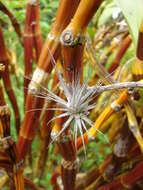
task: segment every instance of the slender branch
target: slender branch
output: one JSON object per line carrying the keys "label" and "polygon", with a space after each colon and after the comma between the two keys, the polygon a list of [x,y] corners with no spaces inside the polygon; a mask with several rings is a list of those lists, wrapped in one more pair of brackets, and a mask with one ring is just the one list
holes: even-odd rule
{"label": "slender branch", "polygon": [[105,91],[114,90],[124,89],[131,88],[138,88],[143,87],[143,82],[125,82],[121,83],[115,83],[110,85],[102,86],[96,86],[90,87],[88,88],[98,93],[101,93]]}
{"label": "slender branch", "polygon": [[1,11],[7,15],[9,17],[14,28],[21,43],[23,46],[22,36],[22,32],[19,24],[17,20],[13,14],[12,15],[12,11],[11,13],[4,4],[0,1],[0,11]]}
{"label": "slender branch", "polygon": [[141,60],[143,60],[143,18],[139,29],[139,34],[137,48],[136,53],[137,57]]}

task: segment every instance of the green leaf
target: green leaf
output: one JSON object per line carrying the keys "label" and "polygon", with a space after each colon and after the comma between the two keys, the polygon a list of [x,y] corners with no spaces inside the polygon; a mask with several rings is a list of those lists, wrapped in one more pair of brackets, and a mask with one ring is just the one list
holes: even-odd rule
{"label": "green leaf", "polygon": [[100,16],[98,20],[98,27],[100,27],[110,20],[110,19],[112,16],[113,11],[115,10],[116,6],[114,2],[109,2],[109,3],[104,5],[106,5],[104,8],[104,10],[102,10],[102,14]]}
{"label": "green leaf", "polygon": [[47,1],[45,0],[41,0],[41,2],[45,7],[47,5]]}
{"label": "green leaf", "polygon": [[131,32],[132,37],[135,47],[136,47],[138,36],[138,32],[141,21],[143,18],[143,9],[142,11],[143,4],[143,0],[114,0],[115,2],[120,8],[124,16],[129,28],[130,34]]}

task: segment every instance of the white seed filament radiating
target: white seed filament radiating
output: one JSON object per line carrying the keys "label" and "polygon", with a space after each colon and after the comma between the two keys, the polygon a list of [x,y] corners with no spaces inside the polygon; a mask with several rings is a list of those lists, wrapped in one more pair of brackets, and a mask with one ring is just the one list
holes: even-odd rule
{"label": "white seed filament radiating", "polygon": [[[143,82],[132,82],[116,83],[109,85],[104,86],[98,85],[90,87],[88,87],[87,79],[82,86],[80,83],[80,77],[76,80],[78,81],[73,81],[71,85],[66,84],[66,83],[59,70],[57,69],[55,61],[49,50],[49,53],[54,67],[55,65],[56,72],[58,76],[60,84],[60,87],[63,89],[66,100],[58,96],[51,91],[44,87],[38,83],[38,85],[41,89],[35,95],[36,97],[43,98],[47,100],[51,100],[57,103],[58,107],[54,108],[48,108],[47,110],[63,111],[62,112],[61,114],[56,116],[50,120],[47,124],[48,125],[54,120],[57,118],[61,118],[65,117],[67,118],[62,128],[59,132],[58,134],[53,136],[53,141],[57,139],[70,125],[73,121],[75,140],[75,145],[77,148],[77,141],[78,131],[81,136],[82,141],[85,154],[86,154],[85,147],[83,132],[83,130],[87,132],[87,136],[88,135],[88,131],[86,127],[88,125],[91,127],[95,128],[95,130],[103,135],[104,135],[101,131],[96,128],[93,123],[88,117],[89,114],[91,110],[95,108],[96,104],[92,102],[96,95],[105,91],[122,89],[125,88],[134,88],[143,87]],[[32,110],[28,110],[31,111],[40,110],[38,109],[34,109]],[[32,79],[32,82],[36,83],[36,81]]]}
{"label": "white seed filament radiating", "polygon": [[[41,98],[43,98],[47,100],[51,100],[57,103],[58,107],[52,108],[47,108],[47,110],[63,111],[62,112],[61,114],[56,116],[50,120],[47,124],[48,125],[57,118],[60,118],[67,117],[67,118],[61,130],[58,134],[53,136],[53,141],[64,132],[64,130],[68,128],[73,121],[75,141],[75,145],[77,148],[77,143],[78,131],[81,136],[82,141],[85,154],[86,154],[83,134],[83,130],[87,132],[88,134],[88,131],[86,127],[88,125],[91,127],[95,128],[95,130],[103,135],[104,135],[100,130],[96,129],[96,128],[93,123],[88,117],[89,114],[91,110],[95,108],[96,104],[97,103],[91,103],[97,94],[102,93],[102,92],[111,90],[127,88],[134,88],[143,87],[143,83],[141,82],[133,82],[115,83],[110,85],[102,86],[97,86],[88,87],[87,80],[82,86],[80,83],[80,79],[75,82],[73,81],[71,85],[66,84],[62,75],[58,70],[57,72],[60,84],[60,87],[63,89],[66,100],[58,96],[51,91],[41,85],[39,85],[41,89],[41,92],[36,93],[35,96]],[[28,110],[28,112],[32,111],[41,110],[39,109],[34,109],[32,110]]]}
{"label": "white seed filament radiating", "polygon": [[91,103],[96,94],[95,89],[92,89],[88,88],[87,80],[82,86],[80,83],[80,79],[75,82],[73,81],[71,85],[66,84],[60,72],[58,70],[58,76],[60,84],[60,86],[64,92],[65,98],[66,99],[63,99],[55,94],[48,90],[46,97],[46,99],[55,101],[57,103],[58,107],[56,110],[59,108],[59,110],[63,110],[61,114],[56,116],[50,120],[47,124],[48,126],[54,119],[59,118],[67,117],[67,118],[62,128],[56,136],[54,132],[54,134],[52,137],[52,142],[58,138],[70,125],[73,122],[75,141],[75,146],[77,149],[77,142],[78,132],[81,137],[85,155],[86,155],[86,151],[85,147],[84,138],[83,136],[84,132],[82,131],[86,131],[88,133],[87,127],[85,126],[90,125],[88,126],[93,127],[94,126],[92,122],[88,117],[89,114],[91,109],[95,108],[95,103]]}

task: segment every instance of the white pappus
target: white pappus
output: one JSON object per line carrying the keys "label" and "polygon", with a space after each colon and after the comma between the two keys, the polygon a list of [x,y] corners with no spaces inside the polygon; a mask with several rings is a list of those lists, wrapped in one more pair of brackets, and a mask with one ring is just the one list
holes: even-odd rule
{"label": "white pappus", "polygon": [[[88,87],[88,85],[87,78],[83,85],[80,84],[80,76],[76,81],[72,80],[74,81],[70,84],[67,84],[64,79],[60,71],[57,69],[56,64],[54,59],[49,51],[53,65],[55,66],[56,72],[58,76],[60,84],[60,86],[63,90],[65,96],[65,100],[59,96],[58,96],[51,91],[39,84],[38,84],[41,88],[42,91],[35,94],[35,91],[33,94],[38,97],[54,101],[57,105],[57,107],[53,108],[47,108],[47,110],[63,111],[62,112],[61,114],[56,116],[50,120],[47,124],[47,126],[54,120],[57,118],[62,118],[66,117],[66,120],[63,125],[61,131],[60,129],[59,133],[52,136],[53,141],[57,139],[71,124],[73,122],[74,129],[75,143],[75,148],[77,145],[78,130],[82,141],[85,154],[86,154],[83,132],[84,131],[86,131],[88,136],[87,125],[91,126],[89,127],[94,127],[97,131],[103,135],[105,135],[98,129],[96,129],[96,127],[93,122],[93,121],[90,120],[88,116],[91,110],[95,108],[96,104],[97,103],[92,103],[92,101],[98,93],[109,90],[115,90],[126,88],[130,88],[143,87],[143,83],[141,82],[132,82],[114,83],[110,85],[101,86],[101,85],[97,86],[97,85],[90,87]],[[31,111],[35,111],[39,109],[34,109],[32,110],[28,110]],[[36,84],[36,81],[32,81],[35,82]]]}

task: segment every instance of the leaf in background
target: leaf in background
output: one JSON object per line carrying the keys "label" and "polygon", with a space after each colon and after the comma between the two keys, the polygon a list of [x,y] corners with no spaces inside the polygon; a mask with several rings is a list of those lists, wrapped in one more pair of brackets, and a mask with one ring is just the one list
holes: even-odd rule
{"label": "leaf in background", "polygon": [[58,1],[52,1],[47,5],[52,8],[53,8],[53,9],[58,7]]}
{"label": "leaf in background", "polygon": [[104,10],[101,10],[101,13],[103,14],[99,15],[98,22],[98,27],[100,27],[105,24],[105,23],[109,21],[109,20],[112,16],[112,14],[116,7],[115,3],[111,1],[112,2],[108,1],[110,2],[104,4],[99,10],[102,8]]}
{"label": "leaf in background", "polygon": [[41,2],[39,3],[42,3],[45,7],[47,5],[47,1],[45,0],[41,0]]}
{"label": "leaf in background", "polygon": [[143,5],[143,0],[114,0],[115,2],[120,8],[124,16],[129,28],[130,34],[131,32],[132,37],[135,47],[136,47],[138,36],[138,32],[141,21],[143,17],[143,9],[142,11]]}

